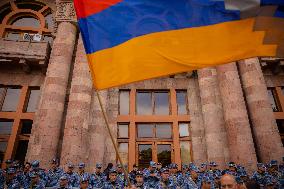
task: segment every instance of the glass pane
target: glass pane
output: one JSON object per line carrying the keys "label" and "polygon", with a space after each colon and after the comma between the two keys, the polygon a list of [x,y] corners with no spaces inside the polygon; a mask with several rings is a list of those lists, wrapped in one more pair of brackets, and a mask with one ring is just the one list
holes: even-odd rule
{"label": "glass pane", "polygon": [[7,143],[6,141],[4,142],[0,142],[0,161],[3,162],[4,157],[7,146],[8,141]]}
{"label": "glass pane", "polygon": [[30,16],[26,16],[24,17],[20,17],[15,20],[15,21],[11,24],[15,26],[26,27],[40,27],[40,23],[39,20],[38,20],[35,18]]}
{"label": "glass pane", "polygon": [[137,134],[138,138],[141,138],[145,137],[149,138],[150,137],[154,137],[154,131],[153,133],[154,129],[153,131],[154,125],[152,124],[137,124]]}
{"label": "glass pane", "polygon": [[189,164],[191,161],[190,143],[189,141],[180,141],[181,157],[181,163],[184,164]]}
{"label": "glass pane", "polygon": [[15,158],[13,158],[17,160],[22,164],[24,164],[27,151],[29,141],[27,140],[21,140],[18,142],[18,146],[16,151]]}
{"label": "glass pane", "polygon": [[7,135],[11,134],[13,123],[13,121],[0,121],[0,134],[9,134]]}
{"label": "glass pane", "polygon": [[119,144],[118,148],[120,156],[123,162],[123,164],[126,164],[127,166],[128,162],[128,143],[119,143]]}
{"label": "glass pane", "polygon": [[124,124],[120,123],[119,125],[118,123],[118,138],[128,138],[128,124]]}
{"label": "glass pane", "polygon": [[186,91],[177,91],[176,95],[177,99],[178,114],[188,114],[187,109],[187,102],[186,98],[187,100],[187,95]]}
{"label": "glass pane", "polygon": [[164,166],[168,166],[171,162],[171,145],[169,144],[158,144],[157,147],[157,152],[158,162],[162,163],[163,168]]}
{"label": "glass pane", "polygon": [[21,134],[31,134],[32,127],[33,121],[31,120],[23,120],[22,123]]}
{"label": "glass pane", "polygon": [[54,22],[52,14],[51,13],[45,16],[46,23],[46,27],[51,30],[52,30],[54,26]]}
{"label": "glass pane", "polygon": [[187,123],[179,123],[179,135],[180,137],[184,137],[189,136],[189,124]]}
{"label": "glass pane", "polygon": [[139,155],[138,160],[138,164],[139,168],[145,168],[149,167],[149,162],[152,161],[152,146],[151,144],[147,145],[149,144],[140,144],[142,145],[138,145]]}
{"label": "glass pane", "polygon": [[2,111],[6,111],[8,112],[12,111],[16,111],[20,95],[20,89],[16,89],[8,88],[7,91],[4,101],[2,108]]}
{"label": "glass pane", "polygon": [[161,124],[157,124],[156,127],[156,137],[159,138],[172,138],[172,131],[171,124],[165,123]]}
{"label": "glass pane", "polygon": [[40,94],[40,90],[38,89],[34,89],[30,90],[30,93],[28,102],[26,112],[35,112],[37,108],[37,105],[39,100]]}
{"label": "glass pane", "polygon": [[168,92],[156,92],[154,93],[155,101],[155,114],[158,115],[169,115],[169,96]]}
{"label": "glass pane", "polygon": [[148,115],[152,115],[152,108],[151,93],[149,92],[139,92],[137,93],[136,102],[136,106],[137,114]]}
{"label": "glass pane", "polygon": [[268,94],[271,105],[272,108],[274,112],[278,112],[279,110],[276,103],[273,92],[273,89],[268,89]]}
{"label": "glass pane", "polygon": [[20,33],[8,32],[6,36],[6,39],[12,40],[16,41],[21,39],[21,37]]}
{"label": "glass pane", "polygon": [[128,115],[129,113],[129,91],[120,91],[119,104],[119,111],[120,115]]}

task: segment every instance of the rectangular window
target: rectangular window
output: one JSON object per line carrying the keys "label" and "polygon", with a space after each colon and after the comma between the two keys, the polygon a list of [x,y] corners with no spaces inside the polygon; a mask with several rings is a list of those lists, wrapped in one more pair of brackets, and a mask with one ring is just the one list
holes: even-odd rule
{"label": "rectangular window", "polygon": [[154,124],[146,124],[142,123],[144,124],[137,124],[137,137],[140,138],[150,138],[154,137]]}
{"label": "rectangular window", "polygon": [[177,107],[177,111],[179,115],[184,115],[188,114],[187,103],[187,91],[177,91],[176,93]]}
{"label": "rectangular window", "polygon": [[10,135],[12,130],[13,122],[14,121],[6,120],[1,120],[0,123],[0,135]]}
{"label": "rectangular window", "polygon": [[8,142],[6,141],[1,141],[0,144],[0,161],[3,162],[5,153],[6,151],[7,146]]}
{"label": "rectangular window", "polygon": [[183,164],[189,164],[191,161],[191,157],[190,142],[188,141],[180,141],[181,162]]}
{"label": "rectangular window", "polygon": [[274,112],[279,112],[279,106],[278,108],[275,96],[275,89],[273,88],[268,88],[268,94],[272,109]]}
{"label": "rectangular window", "polygon": [[137,114],[142,115],[151,115],[153,114],[152,105],[152,97],[151,92],[137,92],[136,99],[136,108]]}
{"label": "rectangular window", "polygon": [[164,167],[170,165],[171,163],[171,145],[169,144],[158,144],[157,147],[157,154],[158,162],[160,162]]}
{"label": "rectangular window", "polygon": [[187,123],[179,123],[179,136],[182,137],[188,137],[189,135],[189,124]]}
{"label": "rectangular window", "polygon": [[172,138],[172,129],[171,124],[167,123],[162,123],[160,124],[156,124],[156,137],[159,138]]}
{"label": "rectangular window", "polygon": [[138,155],[138,162],[139,168],[145,168],[149,167],[149,162],[152,161],[152,145],[150,144],[139,144],[138,147],[139,154]]}
{"label": "rectangular window", "polygon": [[129,130],[128,132],[129,128],[129,124],[127,123],[119,123],[118,126],[118,138],[128,138],[129,136]]}
{"label": "rectangular window", "polygon": [[127,165],[128,163],[128,143],[119,143],[118,147],[119,153],[120,156],[124,165]]}
{"label": "rectangular window", "polygon": [[123,90],[121,90],[119,94],[119,111],[120,115],[128,115],[129,113],[129,109],[130,105],[129,100],[129,93],[130,95],[129,91]]}
{"label": "rectangular window", "polygon": [[21,34],[19,33],[12,32],[8,32],[6,35],[6,39],[13,40],[14,41],[21,40]]}
{"label": "rectangular window", "polygon": [[30,89],[29,91],[29,95],[28,102],[26,108],[26,112],[36,112],[37,107],[40,95],[40,90],[38,89]]}
{"label": "rectangular window", "polygon": [[21,123],[22,124],[21,127],[21,134],[31,134],[33,121],[31,120],[22,120]]}
{"label": "rectangular window", "polygon": [[155,114],[158,115],[169,115],[169,93],[167,92],[154,92],[154,99],[155,105],[154,103],[155,110]]}
{"label": "rectangular window", "polygon": [[4,101],[2,106],[1,111],[8,112],[15,112],[17,109],[18,104],[20,96],[20,93],[21,89],[17,88],[7,88],[7,89]]}

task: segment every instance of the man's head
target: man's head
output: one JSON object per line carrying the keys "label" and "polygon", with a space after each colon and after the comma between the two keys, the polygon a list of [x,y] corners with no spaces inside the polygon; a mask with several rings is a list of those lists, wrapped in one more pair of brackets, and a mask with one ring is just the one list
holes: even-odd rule
{"label": "man's head", "polygon": [[133,166],[133,171],[138,171],[138,167],[135,163]]}
{"label": "man's head", "polygon": [[166,168],[162,168],[161,171],[161,176],[162,180],[168,180],[169,178],[169,170]]}
{"label": "man's head", "polygon": [[26,172],[30,171],[31,167],[31,164],[28,162],[26,162],[24,168],[24,172]]}
{"label": "man's head", "polygon": [[80,188],[83,189],[87,189],[89,185],[89,182],[87,177],[83,176],[83,178],[81,178],[80,183]]}
{"label": "man's head", "polygon": [[74,169],[74,165],[71,163],[69,163],[68,166],[67,173],[72,173]]}
{"label": "man's head", "polygon": [[178,170],[178,165],[176,163],[172,163],[170,167],[170,173],[172,174],[176,174]]}
{"label": "man's head", "polygon": [[102,164],[100,163],[96,163],[96,172],[99,173],[102,171]]}
{"label": "man's head", "polygon": [[234,172],[236,171],[236,164],[233,162],[229,162],[228,165],[228,170]]}
{"label": "man's head", "polygon": [[137,171],[135,179],[137,183],[143,183],[144,182],[144,178],[143,173],[142,171]]}
{"label": "man's head", "polygon": [[13,161],[10,159],[9,159],[5,161],[6,167],[9,168],[12,166]]}
{"label": "man's head", "polygon": [[200,172],[202,172],[206,171],[207,167],[207,164],[205,163],[201,163],[200,168]]}
{"label": "man's head", "polygon": [[154,171],[156,168],[156,163],[154,161],[150,161],[149,169],[150,171]]}
{"label": "man's head", "polygon": [[111,169],[109,173],[109,178],[110,182],[115,182],[117,177],[117,173],[116,169]]}
{"label": "man's head", "polygon": [[66,187],[68,185],[68,181],[66,176],[64,175],[60,177],[59,182],[60,187]]}
{"label": "man's head", "polygon": [[202,182],[202,187],[200,188],[205,189],[210,189],[211,188],[211,184],[212,182],[209,177],[203,177]]}
{"label": "man's head", "polygon": [[162,163],[158,162],[157,164],[157,168],[159,171],[162,167]]}
{"label": "man's head", "polygon": [[122,165],[121,164],[117,164],[117,173],[122,173],[123,171]]}
{"label": "man's head", "polygon": [[237,183],[234,176],[232,175],[226,174],[222,176],[220,180],[220,188],[223,189],[237,189]]}
{"label": "man's head", "polygon": [[81,162],[81,164],[80,162],[78,166],[79,170],[79,173],[84,173],[85,167],[85,163]]}
{"label": "man's head", "polygon": [[59,162],[57,158],[53,158],[51,161],[51,169],[55,169],[59,166]]}
{"label": "man's head", "polygon": [[262,163],[257,163],[257,167],[259,172],[261,172],[261,173],[266,171],[266,166]]}
{"label": "man's head", "polygon": [[7,169],[7,176],[8,180],[9,180],[13,179],[16,174],[16,169],[11,167]]}

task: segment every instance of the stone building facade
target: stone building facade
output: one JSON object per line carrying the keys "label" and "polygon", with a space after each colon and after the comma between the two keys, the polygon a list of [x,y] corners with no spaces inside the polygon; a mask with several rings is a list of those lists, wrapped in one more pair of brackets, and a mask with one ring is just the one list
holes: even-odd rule
{"label": "stone building facade", "polygon": [[[251,58],[242,61],[162,78],[144,81],[106,90],[100,92],[110,125],[124,163],[131,169],[133,164],[137,164],[141,167],[148,166],[150,159],[167,164],[175,161],[179,166],[184,163],[215,161],[223,167],[228,160],[243,164],[253,170],[258,162],[266,162],[272,159],[281,160],[284,155],[283,145],[284,135],[284,59],[272,58]],[[104,122],[90,75],[82,41],[77,25],[72,0],[1,0],[0,5],[0,156],[2,161],[12,158],[23,162],[38,159],[43,167],[47,168],[51,159],[55,157],[60,158],[62,167],[69,162],[75,163],[86,162],[89,170],[93,170],[96,162],[100,162],[105,165],[109,162],[116,162],[117,158]]]}

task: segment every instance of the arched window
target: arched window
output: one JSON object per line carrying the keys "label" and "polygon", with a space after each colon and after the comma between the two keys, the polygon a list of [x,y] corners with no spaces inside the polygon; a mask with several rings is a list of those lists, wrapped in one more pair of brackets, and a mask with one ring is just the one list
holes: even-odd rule
{"label": "arched window", "polygon": [[[37,37],[37,41],[45,41],[52,43],[53,39],[53,35],[54,23],[52,11],[49,7],[42,3],[35,0],[9,0],[8,3],[1,7],[0,8],[0,27],[1,25],[0,33],[0,37],[5,38],[11,40],[31,40],[31,41],[35,40],[34,34],[40,34],[41,38],[40,40]],[[30,37],[24,37],[28,35],[25,33],[28,33]]]}

